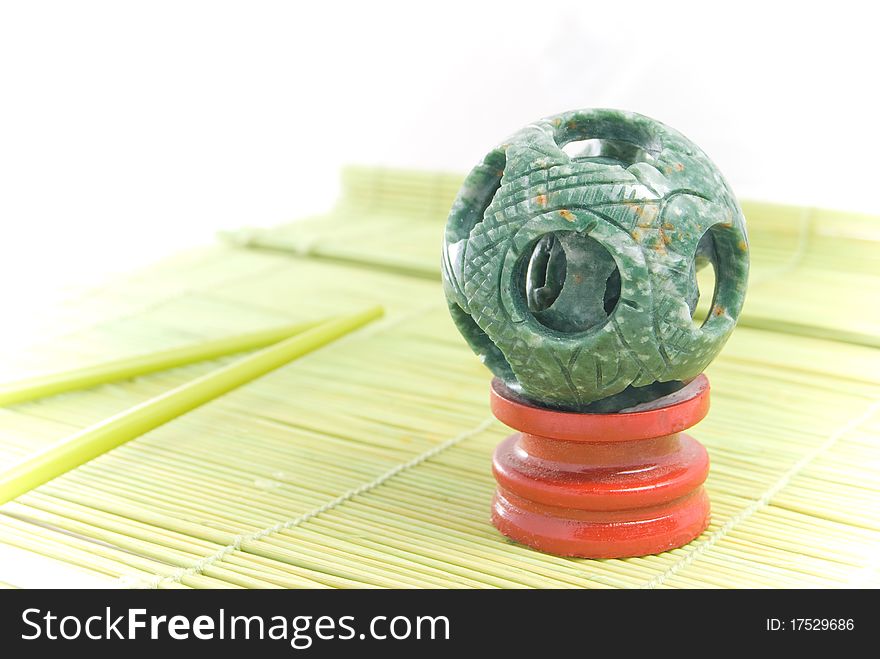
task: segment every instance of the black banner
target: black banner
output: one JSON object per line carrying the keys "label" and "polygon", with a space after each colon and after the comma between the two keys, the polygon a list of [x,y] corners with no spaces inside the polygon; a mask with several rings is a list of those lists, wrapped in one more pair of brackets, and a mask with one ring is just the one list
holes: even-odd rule
{"label": "black banner", "polygon": [[35,651],[41,656],[73,650],[87,652],[89,657],[118,656],[127,650],[161,651],[163,657],[190,656],[193,651],[253,651],[262,656],[347,656],[362,652],[410,656],[425,652],[492,649],[492,656],[576,652],[585,654],[616,648],[623,653],[636,648],[653,648],[657,653],[724,652],[733,649],[831,647],[838,651],[875,635],[876,614],[866,601],[873,593],[864,591],[275,591],[51,591],[0,591],[0,655],[16,658]]}

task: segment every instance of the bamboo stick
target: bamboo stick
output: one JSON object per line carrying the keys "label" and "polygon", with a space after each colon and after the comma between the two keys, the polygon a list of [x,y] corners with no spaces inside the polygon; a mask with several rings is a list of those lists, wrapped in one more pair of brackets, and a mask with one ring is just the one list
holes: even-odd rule
{"label": "bamboo stick", "polygon": [[0,505],[74,468],[201,405],[314,350],[358,328],[382,315],[381,307],[374,307],[362,312],[330,320],[199,378],[77,433],[17,463],[0,475]]}
{"label": "bamboo stick", "polygon": [[101,363],[67,371],[53,373],[8,383],[0,384],[0,406],[7,405],[113,382],[264,347],[317,326],[322,321],[310,321],[204,341],[167,350],[159,351]]}

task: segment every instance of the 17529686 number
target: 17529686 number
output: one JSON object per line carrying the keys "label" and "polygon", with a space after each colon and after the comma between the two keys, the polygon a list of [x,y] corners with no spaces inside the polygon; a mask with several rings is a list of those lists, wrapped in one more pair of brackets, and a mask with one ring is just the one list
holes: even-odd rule
{"label": "17529686 number", "polygon": [[854,629],[854,619],[843,619],[793,618],[789,621],[791,631],[849,631]]}

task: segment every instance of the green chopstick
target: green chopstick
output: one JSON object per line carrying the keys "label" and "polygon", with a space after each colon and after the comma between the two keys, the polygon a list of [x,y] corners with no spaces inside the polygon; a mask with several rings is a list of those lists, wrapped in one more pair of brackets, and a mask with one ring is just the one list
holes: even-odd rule
{"label": "green chopstick", "polygon": [[27,401],[60,393],[88,388],[107,383],[217,358],[268,346],[312,328],[323,321],[307,321],[263,330],[204,341],[180,347],[101,363],[82,368],[39,376],[8,383],[0,384],[0,406]]}
{"label": "green chopstick", "polygon": [[382,307],[373,307],[359,313],[334,318],[218,369],[84,429],[20,461],[0,475],[0,505],[104,453],[220,396],[327,344],[382,316]]}

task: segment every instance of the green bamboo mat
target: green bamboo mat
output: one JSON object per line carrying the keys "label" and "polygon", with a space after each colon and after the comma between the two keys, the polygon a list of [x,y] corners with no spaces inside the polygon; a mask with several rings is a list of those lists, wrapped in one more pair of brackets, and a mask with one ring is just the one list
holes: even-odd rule
{"label": "green bamboo mat", "polygon": [[[4,380],[363,308],[364,304],[385,304],[386,318],[144,435],[0,507],[0,584],[13,587],[53,584],[177,587],[680,587],[880,586],[877,564],[880,518],[877,477],[880,466],[880,314],[874,304],[880,291],[880,219],[816,210],[746,203],[755,265],[744,321],[709,372],[713,387],[712,411],[693,431],[710,451],[713,521],[708,531],[688,546],[653,557],[600,561],[551,557],[508,542],[487,521],[493,483],[489,465],[492,449],[509,431],[488,414],[488,373],[466,347],[448,317],[438,279],[439,247],[444,217],[461,177],[443,174],[352,168],[345,173],[343,198],[330,214],[267,231],[241,231],[214,248],[191,252],[77,298],[50,313],[29,349],[10,351],[0,370]],[[228,362],[226,358],[0,409],[0,468],[40,447]]]}

